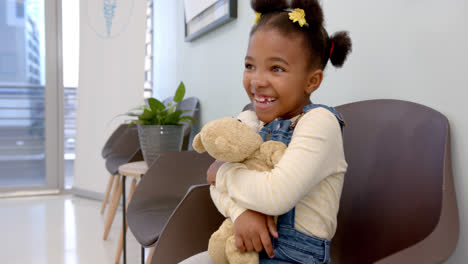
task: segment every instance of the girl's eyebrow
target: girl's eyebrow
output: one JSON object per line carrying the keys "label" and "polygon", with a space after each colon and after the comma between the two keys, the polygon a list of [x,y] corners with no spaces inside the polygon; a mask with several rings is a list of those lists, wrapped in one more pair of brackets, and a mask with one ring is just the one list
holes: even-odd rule
{"label": "girl's eyebrow", "polygon": [[[267,61],[275,62],[279,62],[283,63],[288,66],[289,66],[289,63],[285,60],[279,57],[270,57],[272,58],[268,58]],[[253,61],[254,60],[253,57],[249,56],[247,56],[246,55],[245,60],[249,60]]]}
{"label": "girl's eyebrow", "polygon": [[279,62],[283,63],[288,66],[289,66],[289,63],[285,60],[283,58],[277,57],[273,57],[266,59],[269,61],[275,62]]}

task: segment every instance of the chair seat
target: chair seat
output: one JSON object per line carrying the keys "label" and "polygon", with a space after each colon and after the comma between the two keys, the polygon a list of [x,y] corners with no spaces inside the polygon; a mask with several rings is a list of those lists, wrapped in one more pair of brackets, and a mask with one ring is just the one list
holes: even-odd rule
{"label": "chair seat", "polygon": [[145,247],[150,247],[158,240],[160,233],[179,201],[179,199],[171,201],[161,201],[158,203],[154,201],[149,202],[147,201],[137,201],[129,208],[128,213],[129,217],[127,218],[129,226],[136,226],[145,227],[144,229],[135,228],[131,229],[135,237],[140,244]]}

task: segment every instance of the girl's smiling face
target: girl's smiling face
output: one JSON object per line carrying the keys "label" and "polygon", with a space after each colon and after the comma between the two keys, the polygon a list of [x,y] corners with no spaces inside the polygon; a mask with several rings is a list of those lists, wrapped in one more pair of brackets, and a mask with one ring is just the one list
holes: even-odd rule
{"label": "girl's smiling face", "polygon": [[245,60],[245,68],[243,82],[244,87],[253,105],[259,119],[266,123],[270,122],[279,117],[285,119],[291,118],[301,113],[304,106],[310,103],[309,97],[312,92],[319,87],[323,76],[322,70],[312,68],[307,60],[308,56],[307,51],[304,47],[302,38],[298,36],[285,36],[275,29],[262,29],[257,31],[251,36]]}

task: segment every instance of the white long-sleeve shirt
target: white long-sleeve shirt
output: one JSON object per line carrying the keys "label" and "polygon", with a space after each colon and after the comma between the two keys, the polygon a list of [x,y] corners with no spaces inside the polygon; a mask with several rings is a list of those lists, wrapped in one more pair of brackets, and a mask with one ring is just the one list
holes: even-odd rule
{"label": "white long-sleeve shirt", "polygon": [[247,209],[253,210],[269,215],[281,215],[296,207],[295,218],[295,228],[310,235],[326,239],[330,239],[334,236],[337,225],[337,216],[342,188],[347,165],[344,155],[342,136],[340,126],[335,116],[327,109],[319,107],[311,110],[302,116],[296,127],[289,145],[282,158],[271,171],[263,172],[248,170],[243,163],[227,163],[221,166],[216,176],[216,186],[211,186],[211,196],[217,208],[224,216],[229,217],[234,221]]}

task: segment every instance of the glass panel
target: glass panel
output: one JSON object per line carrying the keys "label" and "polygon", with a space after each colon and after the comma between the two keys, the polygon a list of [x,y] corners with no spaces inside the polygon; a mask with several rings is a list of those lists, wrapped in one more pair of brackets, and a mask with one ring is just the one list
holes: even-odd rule
{"label": "glass panel", "polygon": [[0,4],[0,51],[0,181],[0,187],[45,185],[45,134],[44,99],[45,69],[44,0],[2,0]]}
{"label": "glass panel", "polygon": [[63,64],[64,98],[64,157],[65,189],[72,188],[73,182],[74,165],[75,157],[76,123],[77,92],[78,84],[79,62],[79,20],[79,0],[62,0],[62,33],[63,55]]}

